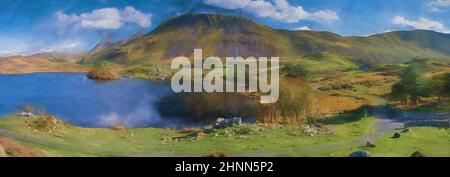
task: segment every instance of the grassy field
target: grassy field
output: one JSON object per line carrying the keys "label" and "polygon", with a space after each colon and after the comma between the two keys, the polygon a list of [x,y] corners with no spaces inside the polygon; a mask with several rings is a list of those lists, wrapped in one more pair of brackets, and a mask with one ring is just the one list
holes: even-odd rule
{"label": "grassy field", "polygon": [[381,138],[376,141],[372,142],[376,147],[370,148],[362,146],[358,147],[354,147],[343,150],[326,152],[326,151],[309,154],[312,156],[330,156],[334,157],[345,156],[355,151],[359,150],[363,150],[369,152],[372,156],[377,157],[407,157],[411,156],[414,152],[419,151],[428,157],[446,157],[450,156],[450,131],[449,129],[430,127],[413,127],[408,129],[411,131],[406,133],[401,133],[401,138],[396,139],[392,138],[393,133],[385,136]]}
{"label": "grassy field", "polygon": [[12,116],[0,119],[0,134],[5,134],[38,151],[45,156],[200,156],[215,152],[222,152],[234,156],[348,156],[351,152],[362,149],[369,151],[374,156],[408,156],[415,151],[419,150],[429,156],[450,156],[450,130],[428,127],[412,127],[408,133],[402,133],[402,137],[398,139],[390,138],[394,132],[388,134],[373,142],[376,146],[375,148],[364,148],[364,142],[358,142],[363,137],[368,136],[374,132],[374,125],[378,120],[373,117],[358,118],[353,121],[334,121],[321,127],[318,133],[313,136],[308,135],[303,129],[296,129],[279,126],[249,125],[230,127],[223,129],[214,129],[202,132],[188,131],[179,131],[170,129],[154,128],[140,128],[124,130],[119,129],[103,129],[81,128],[59,123],[51,133],[46,131],[37,131],[30,127],[26,118]]}
{"label": "grassy field", "polygon": [[[323,126],[315,136],[308,136],[302,129],[296,129],[278,126],[252,125],[235,126],[223,129],[213,129],[201,133],[189,132],[182,132],[170,129],[154,128],[141,128],[125,130],[101,129],[82,128],[60,123],[51,132],[36,130],[30,127],[26,118],[12,116],[0,119],[0,129],[7,131],[7,135],[37,149],[41,150],[43,154],[51,156],[162,156],[181,156],[186,155],[199,156],[218,151],[227,152],[231,155],[253,155],[259,151],[267,151],[263,155],[304,156],[295,150],[307,147],[314,147],[326,143],[344,143],[373,132],[372,127],[376,120],[370,117],[349,123]],[[319,146],[317,151],[322,151]]]}

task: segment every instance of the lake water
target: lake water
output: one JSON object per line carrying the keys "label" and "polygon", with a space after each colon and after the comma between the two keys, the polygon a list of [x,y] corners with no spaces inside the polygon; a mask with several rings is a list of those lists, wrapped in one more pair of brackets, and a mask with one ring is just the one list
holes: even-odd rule
{"label": "lake water", "polygon": [[171,90],[170,85],[152,81],[145,80],[123,79],[116,81],[110,81],[102,83],[91,80],[86,78],[85,74],[79,73],[37,73],[35,74],[11,75],[0,75],[0,116],[16,114],[24,105],[31,105],[50,114],[56,115],[60,119],[73,124],[85,127],[111,127],[118,124],[122,124],[128,127],[171,127],[176,126],[176,122],[163,119],[155,108],[155,102],[170,94]]}

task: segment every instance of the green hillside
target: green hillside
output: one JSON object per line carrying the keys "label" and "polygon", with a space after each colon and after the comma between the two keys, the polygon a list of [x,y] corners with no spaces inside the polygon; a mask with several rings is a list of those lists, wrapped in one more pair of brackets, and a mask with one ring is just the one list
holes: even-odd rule
{"label": "green hillside", "polygon": [[300,31],[281,30],[272,28],[241,17],[204,14],[187,14],[165,20],[153,31],[147,34],[119,44],[109,46],[93,53],[84,59],[82,63],[88,63],[98,60],[106,60],[121,64],[167,64],[176,56],[191,56],[194,48],[202,48],[204,56],[244,56],[279,56],[281,60],[309,60],[304,57],[313,54],[326,52],[327,56],[334,56],[343,60],[339,62],[346,63],[350,62],[357,64],[387,64],[402,63],[413,58],[425,58],[450,59],[450,35],[424,30],[392,32],[365,37],[344,37],[330,32]]}

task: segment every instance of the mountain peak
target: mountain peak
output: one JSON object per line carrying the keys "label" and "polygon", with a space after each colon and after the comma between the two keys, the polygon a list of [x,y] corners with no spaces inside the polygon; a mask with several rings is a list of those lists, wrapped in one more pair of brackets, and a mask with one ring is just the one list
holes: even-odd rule
{"label": "mountain peak", "polygon": [[182,15],[170,18],[164,21],[156,28],[154,32],[159,32],[168,30],[186,27],[200,27],[213,28],[234,29],[241,29],[254,30],[263,26],[265,26],[257,23],[249,19],[237,16],[228,16],[213,14],[202,14],[188,13]]}

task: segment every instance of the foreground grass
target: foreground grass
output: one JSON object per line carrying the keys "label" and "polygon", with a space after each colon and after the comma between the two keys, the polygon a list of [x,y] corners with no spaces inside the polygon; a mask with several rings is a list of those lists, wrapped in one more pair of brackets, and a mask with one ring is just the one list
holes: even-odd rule
{"label": "foreground grass", "polygon": [[[140,128],[125,130],[83,128],[60,124],[52,133],[32,130],[34,128],[29,128],[25,118],[13,116],[0,119],[0,129],[5,130],[9,133],[8,136],[18,140],[31,147],[40,149],[45,155],[52,156],[182,156],[186,155],[193,156],[200,156],[212,152],[220,151],[227,152],[233,155],[270,156],[301,156],[305,155],[295,150],[305,147],[313,147],[325,143],[336,143],[354,140],[363,135],[371,133],[375,118],[364,118],[356,122],[339,125],[332,125],[323,126],[318,134],[314,136],[309,136],[304,133],[303,130],[283,127],[258,125],[246,125],[226,128],[224,129],[213,129],[201,135],[189,133],[185,133],[171,129],[153,128]],[[266,151],[262,154],[256,154],[260,151]]]}
{"label": "foreground grass", "polygon": [[411,131],[402,134],[401,138],[397,139],[390,138],[393,135],[386,136],[379,140],[374,143],[378,146],[369,150],[376,156],[409,156],[416,151],[420,151],[429,156],[450,156],[450,129],[446,128],[422,127],[414,127],[409,129]]}
{"label": "foreground grass", "polygon": [[26,118],[12,116],[0,119],[0,130],[6,130],[9,136],[34,149],[39,149],[45,156],[200,156],[214,152],[225,152],[233,156],[346,156],[356,150],[365,149],[375,156],[408,156],[416,150],[420,150],[429,156],[450,156],[450,137],[449,130],[430,127],[413,127],[410,132],[402,133],[402,137],[398,139],[392,139],[390,134],[373,142],[377,146],[374,148],[364,148],[362,144],[352,144],[350,143],[372,133],[376,118],[370,117],[358,119],[352,122],[346,122],[324,125],[315,136],[306,135],[303,130],[276,126],[252,125],[235,126],[223,129],[214,129],[201,133],[183,132],[170,129],[156,128],[140,128],[125,130],[83,128],[62,124],[58,124],[54,132],[35,131],[26,124]]}
{"label": "foreground grass", "polygon": [[428,157],[450,157],[450,130],[445,128],[425,127],[411,127],[409,132],[405,133],[401,133],[401,138],[396,139],[392,138],[393,133],[385,136],[372,143],[376,146],[372,148],[364,147],[364,146],[348,148],[343,150],[326,152],[326,151],[309,154],[312,156],[343,156],[347,155],[352,152],[359,150],[364,150],[368,152],[373,156],[378,157],[410,157],[413,152],[419,151]]}

